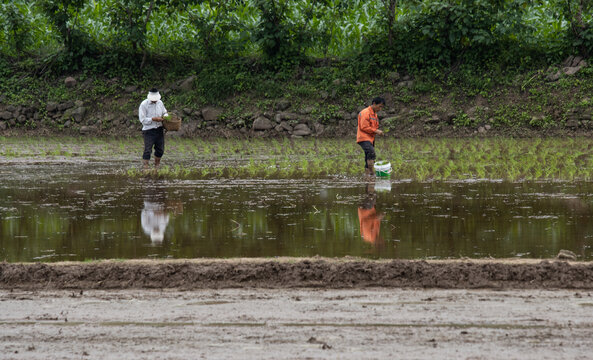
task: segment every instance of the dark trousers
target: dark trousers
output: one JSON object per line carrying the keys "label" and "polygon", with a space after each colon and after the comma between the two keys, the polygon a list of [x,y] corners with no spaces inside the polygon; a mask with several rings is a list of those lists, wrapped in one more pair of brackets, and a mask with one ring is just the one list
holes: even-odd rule
{"label": "dark trousers", "polygon": [[373,162],[376,158],[375,150],[374,148],[374,144],[369,141],[363,141],[358,143],[362,148],[365,154],[365,168],[368,168],[368,160],[373,160]]}
{"label": "dark trousers", "polygon": [[150,160],[153,146],[154,148],[154,153],[155,157],[159,158],[163,156],[165,143],[164,138],[164,130],[162,126],[157,128],[148,130],[142,132],[144,139],[144,152],[142,158],[145,160]]}

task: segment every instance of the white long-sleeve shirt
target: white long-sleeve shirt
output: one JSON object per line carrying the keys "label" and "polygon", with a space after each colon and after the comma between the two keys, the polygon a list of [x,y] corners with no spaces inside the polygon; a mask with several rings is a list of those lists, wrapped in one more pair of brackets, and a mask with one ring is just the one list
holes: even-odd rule
{"label": "white long-sleeve shirt", "polygon": [[143,131],[152,129],[157,128],[162,126],[162,122],[153,122],[152,119],[154,117],[162,117],[167,115],[167,111],[162,101],[160,100],[153,104],[150,100],[146,99],[139,105],[139,119],[143,126],[142,129]]}

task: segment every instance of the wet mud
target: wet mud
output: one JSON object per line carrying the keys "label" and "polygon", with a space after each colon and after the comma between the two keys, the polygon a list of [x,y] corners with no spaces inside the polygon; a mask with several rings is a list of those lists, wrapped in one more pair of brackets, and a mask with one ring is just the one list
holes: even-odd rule
{"label": "wet mud", "polygon": [[0,359],[231,359],[488,359],[590,359],[593,331],[592,292],[569,290],[498,290],[402,289],[376,288],[354,289],[206,289],[193,291],[155,290],[52,290],[48,291],[0,290]]}
{"label": "wet mud", "polygon": [[183,290],[229,288],[284,288],[317,287],[335,289],[377,287],[406,288],[483,289],[593,289],[593,262],[574,262],[551,260],[451,260],[438,261],[338,259],[316,258],[298,259],[290,258],[273,259],[187,260],[152,260],[104,261],[88,263],[0,263],[0,289],[50,290],[71,289],[178,289]]}
{"label": "wet mud", "polygon": [[46,359],[48,355],[63,359],[177,359],[200,358],[233,359],[381,359],[393,358],[436,359],[534,359],[589,358],[593,323],[592,313],[593,263],[521,259],[505,260],[379,261],[343,258],[263,259],[215,260],[116,260],[86,263],[0,263],[0,357],[8,359]]}

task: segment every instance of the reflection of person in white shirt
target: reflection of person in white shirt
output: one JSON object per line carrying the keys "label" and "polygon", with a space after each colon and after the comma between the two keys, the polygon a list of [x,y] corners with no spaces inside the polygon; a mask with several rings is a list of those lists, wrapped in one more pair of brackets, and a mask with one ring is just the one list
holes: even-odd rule
{"label": "reflection of person in white shirt", "polygon": [[169,221],[169,215],[165,212],[165,208],[163,204],[146,201],[144,203],[144,208],[141,213],[141,225],[146,235],[149,235],[153,243],[161,243],[164,238],[164,234]]}

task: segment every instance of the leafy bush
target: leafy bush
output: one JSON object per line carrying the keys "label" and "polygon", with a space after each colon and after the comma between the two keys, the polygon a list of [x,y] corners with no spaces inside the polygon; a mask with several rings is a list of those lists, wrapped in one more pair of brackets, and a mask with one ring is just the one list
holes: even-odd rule
{"label": "leafy bush", "polygon": [[529,120],[529,125],[533,127],[540,128],[548,128],[552,127],[556,125],[553,119],[548,115],[544,116],[536,116]]}
{"label": "leafy bush", "polygon": [[474,120],[467,114],[463,112],[459,112],[455,117],[453,120],[453,124],[456,126],[462,127],[466,127],[474,125]]}
{"label": "leafy bush", "polygon": [[293,46],[293,35],[287,22],[288,1],[282,0],[255,0],[255,5],[261,13],[261,18],[254,36],[254,40],[260,47],[263,53],[268,59],[277,61],[281,57],[287,58],[296,54]]}
{"label": "leafy bush", "polygon": [[0,4],[0,20],[1,28],[7,39],[6,43],[9,45],[10,49],[20,53],[24,51],[32,42],[31,27],[24,15],[14,2]]}
{"label": "leafy bush", "polygon": [[568,39],[571,43],[572,47],[576,49],[581,53],[585,55],[589,55],[593,54],[593,2],[586,0],[555,0],[551,2],[560,8],[565,20],[569,23],[567,30]]}
{"label": "leafy bush", "polygon": [[341,111],[341,107],[337,105],[331,104],[322,103],[321,105],[317,107],[313,110],[312,114],[315,119],[323,124],[328,124],[336,120],[336,119],[340,119]]}
{"label": "leafy bush", "polygon": [[254,80],[253,74],[249,70],[246,63],[239,60],[234,61],[230,60],[227,63],[223,64],[217,62],[205,63],[198,75],[200,81],[197,82],[198,86],[198,90],[207,102],[212,103],[218,103],[233,95],[236,91],[245,91],[252,88]]}
{"label": "leafy bush", "polygon": [[370,57],[374,63],[382,67],[394,63],[401,64],[411,71],[433,67],[440,68],[454,66],[466,62],[473,64],[483,64],[485,60],[497,57],[501,50],[518,41],[514,34],[521,30],[521,17],[524,8],[520,5],[525,1],[445,0],[443,1],[426,1],[416,5],[411,5],[407,14],[403,14],[393,23],[391,47],[385,34],[370,39],[367,54],[363,53],[363,57]]}
{"label": "leafy bush", "polygon": [[240,52],[249,40],[249,34],[250,22],[252,18],[249,7],[243,2],[234,0],[210,0],[206,1],[202,1],[197,7],[188,9],[188,16],[190,24],[194,26],[196,30],[196,38],[195,42],[198,48],[204,56],[209,57],[231,56]]}
{"label": "leafy bush", "polygon": [[[340,72],[357,79],[366,75],[401,70],[447,77],[447,70],[454,72],[464,65],[480,69],[498,68],[502,73],[507,67],[526,69],[559,61],[568,54],[592,55],[593,49],[593,2],[581,0],[554,0],[533,2],[526,0],[432,0],[428,1],[388,0],[373,2],[362,0],[218,0],[108,0],[100,2],[85,0],[38,0],[34,2],[0,0],[2,25],[3,52],[8,46],[19,51],[30,48],[39,52],[51,45],[49,62],[60,71],[84,68],[100,72],[111,64],[136,70],[165,63],[187,64],[190,58],[193,63],[216,62],[222,64],[229,58],[255,59],[274,71],[290,74],[295,67],[315,58],[329,62],[339,60],[349,65]],[[49,41],[44,23],[51,23],[49,30],[61,42]],[[42,22],[37,17],[41,14],[45,15]]]}
{"label": "leafy bush", "polygon": [[58,51],[55,64],[62,70],[71,69],[78,69],[83,58],[87,56],[92,56],[97,53],[97,46],[87,33],[83,31],[79,25],[81,10],[85,3],[85,0],[40,0],[40,5],[47,17],[58,31],[64,47],[63,51]]}

